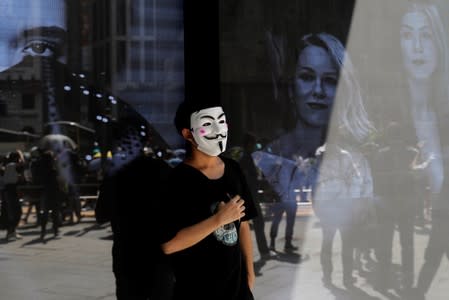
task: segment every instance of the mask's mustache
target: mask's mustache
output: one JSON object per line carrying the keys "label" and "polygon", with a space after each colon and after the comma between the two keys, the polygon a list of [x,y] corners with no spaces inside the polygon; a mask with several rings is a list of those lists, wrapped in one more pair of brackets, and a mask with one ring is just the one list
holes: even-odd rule
{"label": "mask's mustache", "polygon": [[204,136],[205,139],[210,140],[214,140],[220,138],[226,138],[227,136],[227,134],[218,134],[213,137]]}

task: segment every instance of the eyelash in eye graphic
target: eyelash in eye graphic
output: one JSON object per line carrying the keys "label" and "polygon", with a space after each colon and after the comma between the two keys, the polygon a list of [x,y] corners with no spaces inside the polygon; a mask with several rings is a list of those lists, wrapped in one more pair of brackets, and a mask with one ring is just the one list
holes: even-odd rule
{"label": "eyelash in eye graphic", "polygon": [[33,56],[38,56],[49,57],[51,56],[56,57],[58,56],[60,51],[59,50],[56,44],[51,42],[45,41],[41,41],[37,40],[35,41],[31,41],[27,43],[22,51],[24,53]]}

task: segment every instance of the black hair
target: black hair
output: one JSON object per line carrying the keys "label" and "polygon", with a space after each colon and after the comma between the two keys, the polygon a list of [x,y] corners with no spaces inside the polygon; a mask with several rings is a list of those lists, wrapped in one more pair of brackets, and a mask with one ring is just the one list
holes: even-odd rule
{"label": "black hair", "polygon": [[181,134],[183,128],[191,129],[190,118],[193,113],[203,109],[221,106],[221,104],[216,102],[204,102],[200,101],[196,102],[185,100],[178,106],[175,116],[174,120],[174,124],[179,134]]}
{"label": "black hair", "polygon": [[193,112],[190,103],[186,101],[183,101],[177,108],[174,120],[174,124],[179,134],[181,134],[182,130],[182,129],[186,128],[190,129],[190,117]]}
{"label": "black hair", "polygon": [[[182,135],[182,131],[184,128],[191,129],[190,118],[193,113],[198,111],[202,109],[214,107],[221,106],[221,104],[212,102],[195,102],[184,100],[177,108],[174,120],[174,124],[179,134]],[[185,157],[190,157],[192,153],[192,146],[190,142],[186,140],[184,149],[185,148],[186,152]]]}

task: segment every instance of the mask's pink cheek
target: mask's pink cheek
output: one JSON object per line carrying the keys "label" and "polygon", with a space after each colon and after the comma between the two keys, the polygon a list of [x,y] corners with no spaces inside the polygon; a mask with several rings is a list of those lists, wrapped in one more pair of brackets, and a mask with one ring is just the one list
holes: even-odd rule
{"label": "mask's pink cheek", "polygon": [[206,130],[202,128],[199,130],[199,135],[201,136],[205,136],[206,134]]}

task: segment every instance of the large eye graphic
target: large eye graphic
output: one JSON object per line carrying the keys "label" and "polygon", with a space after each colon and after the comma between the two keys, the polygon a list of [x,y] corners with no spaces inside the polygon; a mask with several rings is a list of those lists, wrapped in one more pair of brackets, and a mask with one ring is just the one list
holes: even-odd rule
{"label": "large eye graphic", "polygon": [[58,56],[58,52],[59,52],[56,45],[47,41],[41,41],[35,40],[37,41],[31,41],[26,44],[23,50],[23,53],[33,56],[41,56],[45,57]]}

